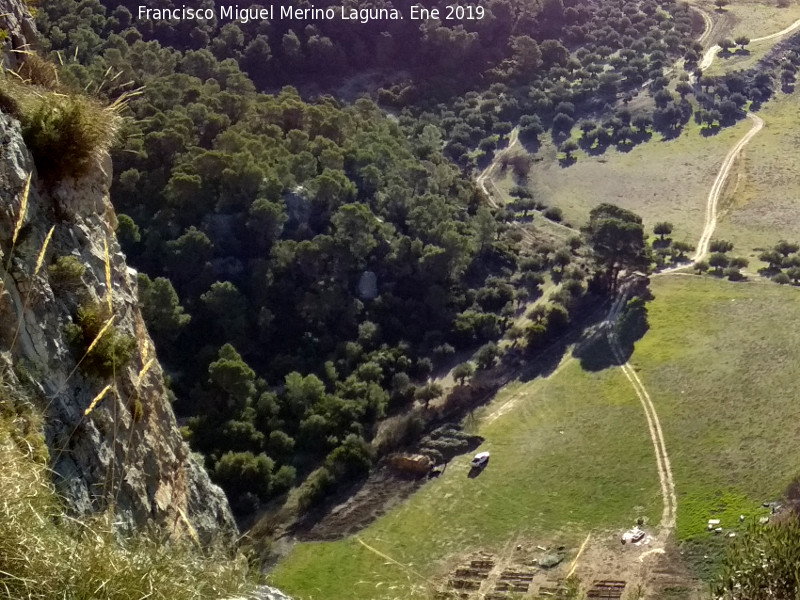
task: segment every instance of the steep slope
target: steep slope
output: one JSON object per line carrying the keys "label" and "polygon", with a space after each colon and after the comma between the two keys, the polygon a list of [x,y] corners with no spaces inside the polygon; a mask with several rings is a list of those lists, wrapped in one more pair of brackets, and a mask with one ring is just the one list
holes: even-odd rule
{"label": "steep slope", "polygon": [[[87,514],[113,505],[122,528],[132,529],[153,523],[170,528],[194,529],[203,540],[234,537],[237,530],[223,492],[212,483],[179,434],[160,367],[137,304],[135,271],[128,268],[115,237],[116,218],[108,197],[112,166],[107,154],[98,155],[87,174],[79,179],[41,182],[17,121],[0,108],[0,243],[3,285],[0,297],[0,355],[5,383],[26,386],[40,401],[45,417],[45,432],[58,487],[77,514]],[[87,333],[86,312],[90,307],[102,307],[113,316],[113,325],[100,330],[94,354],[113,337],[127,350],[109,374],[100,369],[89,369],[93,356],[78,364],[86,347],[76,350],[74,336],[76,327]],[[6,68],[17,67],[22,55],[9,50],[32,43],[33,28],[24,4],[15,0],[0,0],[0,26],[9,33],[3,55]],[[49,267],[59,261],[74,268],[66,281],[63,268],[58,279]],[[94,408],[85,414],[91,403],[108,385],[108,389]],[[30,176],[30,192],[25,190]]]}

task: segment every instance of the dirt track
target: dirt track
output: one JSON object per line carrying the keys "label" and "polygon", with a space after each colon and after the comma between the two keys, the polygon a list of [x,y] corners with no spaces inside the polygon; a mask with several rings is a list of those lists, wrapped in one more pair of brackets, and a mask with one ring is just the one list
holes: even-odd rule
{"label": "dirt track", "polygon": [[697,41],[701,44],[705,44],[711,34],[713,27],[713,21],[706,11],[702,9],[695,7],[702,17],[704,21],[705,27],[704,32],[698,37]]}
{"label": "dirt track", "polygon": [[[799,28],[800,28],[800,19],[799,19],[781,31],[765,36],[750,40],[750,43],[765,41],[782,37],[791,33]],[[718,45],[714,45],[707,50],[698,66],[702,70],[704,70],[711,66],[717,54],[721,51],[721,47]],[[704,12],[704,18],[707,18]]]}
{"label": "dirt track", "polygon": [[749,142],[764,126],[764,121],[758,116],[749,112],[746,116],[753,121],[753,126],[737,143],[727,154],[709,193],[706,208],[705,225],[692,260],[695,262],[702,259],[708,252],[710,241],[717,224],[717,207],[720,196],[735,160],[743,149]]}
{"label": "dirt track", "polygon": [[476,182],[486,196],[490,204],[494,209],[498,206],[493,194],[489,190],[487,185],[488,180],[496,192],[498,190],[491,179],[491,175],[495,169],[500,163],[503,157],[518,143],[519,127],[514,127],[510,133],[509,137],[508,144],[504,149],[497,153],[492,161],[481,173],[476,179]]}
{"label": "dirt track", "polygon": [[617,341],[614,326],[627,298],[627,292],[623,288],[611,308],[607,317],[609,342],[625,376],[631,384],[644,410],[652,443],[654,448],[664,507],[657,537],[658,542],[663,544],[676,525],[677,500],[670,462],[657,412],[648,392],[638,375],[628,362],[624,360],[622,351]]}
{"label": "dirt track", "polygon": [[786,35],[794,31],[800,27],[800,18],[792,24],[791,25],[780,31],[769,35],[758,38],[752,39],[750,43],[764,41],[781,37]]}
{"label": "dirt track", "polygon": [[[654,446],[664,505],[658,541],[663,544],[676,525],[677,500],[671,466],[657,412],[648,392],[638,375],[630,364],[622,359],[622,352],[610,328],[609,341],[625,375],[634,389],[644,409],[652,442]],[[708,196],[705,223],[693,261],[701,260],[708,252],[710,241],[717,224],[717,210],[719,199],[733,165],[742,150],[764,126],[764,121],[752,112],[746,115],[753,121],[753,126],[728,152],[716,177]],[[607,320],[611,323],[615,322],[626,298],[624,291],[617,299],[611,309]],[[796,23],[780,32],[760,39],[770,39],[784,35],[800,26],[800,20]],[[706,68],[712,63],[716,55],[712,47],[703,59]],[[707,26],[705,37],[710,31],[708,16],[703,13]]]}
{"label": "dirt track", "polygon": [[[607,317],[609,342],[623,372],[633,388],[643,408],[655,454],[664,506],[656,540],[660,547],[652,548],[641,555],[640,562],[647,556],[664,554],[663,546],[676,526],[677,498],[671,465],[657,411],[650,395],[635,370],[623,357],[623,353],[617,342],[613,327],[627,299],[627,295],[622,291],[612,306]],[[764,126],[764,121],[757,115],[748,112],[747,117],[753,122],[753,126],[727,153],[708,195],[704,228],[692,261],[700,260],[707,254],[711,238],[716,228],[719,199],[735,161],[743,149]],[[509,144],[481,174],[476,181],[495,207],[494,202],[486,187],[486,182],[503,156],[517,141],[517,130],[515,129],[509,139]],[[492,421],[509,411],[525,393],[519,393],[487,417]],[[708,49],[699,65],[701,69],[708,69],[721,49],[717,44]],[[778,38],[800,28],[800,19],[780,32],[752,40],[754,42]],[[713,22],[708,14],[700,10],[706,26],[699,40],[702,44],[707,41],[712,31]],[[572,357],[563,359],[556,371],[560,370]],[[572,571],[577,563],[577,556]]]}
{"label": "dirt track", "polygon": [[[644,410],[655,451],[664,505],[660,527],[659,542],[663,544],[676,523],[677,501],[669,457],[667,452],[659,419],[650,395],[636,372],[627,361],[623,361],[621,350],[611,329],[609,341],[625,375],[634,389]],[[759,116],[748,112],[747,117],[753,121],[753,126],[728,152],[717,175],[708,196],[704,229],[701,235],[693,261],[701,260],[708,252],[710,241],[717,224],[717,210],[720,197],[735,160],[743,149],[764,126],[764,122]],[[611,323],[615,322],[627,296],[623,291],[617,299],[611,309],[607,320]],[[781,37],[800,27],[800,19],[780,32],[751,41],[760,41]],[[707,68],[711,65],[719,50],[719,46],[712,46],[703,58],[701,68]],[[707,26],[701,40],[711,32],[710,19],[706,14],[702,13]],[[648,552],[656,552],[658,548]]]}

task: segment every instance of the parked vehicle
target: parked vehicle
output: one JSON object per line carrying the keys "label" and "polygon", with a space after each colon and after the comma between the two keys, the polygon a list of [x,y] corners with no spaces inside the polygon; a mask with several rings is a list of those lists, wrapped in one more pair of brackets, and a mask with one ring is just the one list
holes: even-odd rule
{"label": "parked vehicle", "polygon": [[480,452],[474,456],[471,462],[471,467],[476,468],[481,468],[485,467],[488,463],[490,455],[490,452]]}

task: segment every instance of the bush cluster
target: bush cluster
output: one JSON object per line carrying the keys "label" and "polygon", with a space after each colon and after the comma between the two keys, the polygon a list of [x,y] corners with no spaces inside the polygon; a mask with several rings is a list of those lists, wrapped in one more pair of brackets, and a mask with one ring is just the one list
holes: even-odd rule
{"label": "bush cluster", "polygon": [[133,337],[123,333],[116,327],[112,325],[103,331],[109,319],[109,313],[106,304],[88,302],[79,306],[73,322],[66,326],[66,336],[72,348],[75,360],[80,362],[81,369],[88,375],[100,378],[110,377],[125,367],[132,358],[137,343]]}

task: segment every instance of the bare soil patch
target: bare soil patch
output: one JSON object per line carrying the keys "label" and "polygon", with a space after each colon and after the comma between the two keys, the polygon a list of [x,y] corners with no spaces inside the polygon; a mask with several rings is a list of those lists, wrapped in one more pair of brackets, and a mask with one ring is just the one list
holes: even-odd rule
{"label": "bare soil patch", "polygon": [[382,467],[375,472],[348,498],[335,506],[319,520],[308,528],[294,532],[299,541],[319,540],[332,540],[356,533],[403,501],[426,482],[426,478],[402,477],[387,467]]}

